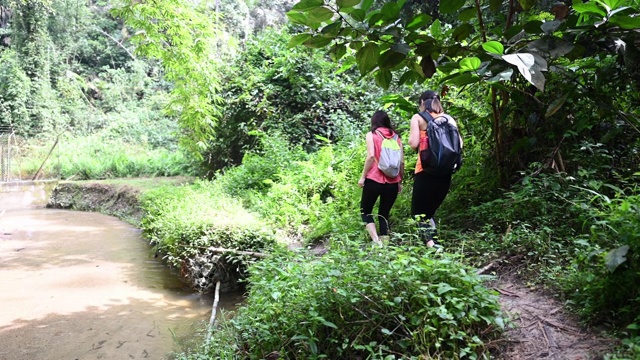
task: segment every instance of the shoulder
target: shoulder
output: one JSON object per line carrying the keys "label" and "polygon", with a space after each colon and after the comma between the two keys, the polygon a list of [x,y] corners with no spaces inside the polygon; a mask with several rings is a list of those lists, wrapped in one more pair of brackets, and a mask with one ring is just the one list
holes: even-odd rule
{"label": "shoulder", "polygon": [[419,114],[417,113],[413,115],[411,119],[411,124],[418,124],[423,121],[425,121],[423,117]]}
{"label": "shoulder", "polygon": [[450,123],[457,127],[457,123],[455,119],[451,116],[448,114],[442,114],[445,115]]}

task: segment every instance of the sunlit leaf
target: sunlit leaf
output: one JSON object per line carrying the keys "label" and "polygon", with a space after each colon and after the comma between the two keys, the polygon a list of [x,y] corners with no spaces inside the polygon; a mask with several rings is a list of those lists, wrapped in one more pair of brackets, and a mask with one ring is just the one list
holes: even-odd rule
{"label": "sunlit leaf", "polygon": [[459,63],[461,72],[475,71],[475,70],[479,69],[481,64],[481,60],[479,58],[475,57],[468,57],[468,58],[461,59]]}
{"label": "sunlit leaf", "polygon": [[584,3],[578,2],[574,2],[572,5],[573,10],[580,14],[588,15],[589,14],[593,15],[597,15],[603,18],[607,15],[605,10],[598,6],[596,2],[590,2]]}
{"label": "sunlit leaf", "polygon": [[500,42],[494,41],[489,41],[487,42],[482,44],[483,49],[488,52],[493,54],[502,55],[504,51],[504,47]]}

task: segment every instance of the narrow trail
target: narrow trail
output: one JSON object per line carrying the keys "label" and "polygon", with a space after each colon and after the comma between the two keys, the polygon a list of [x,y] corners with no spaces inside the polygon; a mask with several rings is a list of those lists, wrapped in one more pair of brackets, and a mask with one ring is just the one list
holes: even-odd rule
{"label": "narrow trail", "polygon": [[563,304],[553,298],[527,288],[511,274],[503,274],[488,285],[499,292],[501,305],[510,322],[502,342],[499,360],[577,360],[602,359],[604,354],[611,352],[617,344],[617,340],[605,336],[594,329],[584,327],[575,316],[564,310]]}

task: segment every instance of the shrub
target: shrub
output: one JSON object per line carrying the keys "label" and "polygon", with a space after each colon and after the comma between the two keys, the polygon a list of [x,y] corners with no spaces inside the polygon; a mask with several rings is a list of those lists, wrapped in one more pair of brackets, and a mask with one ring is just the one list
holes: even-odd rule
{"label": "shrub", "polygon": [[252,265],[250,269],[248,297],[232,319],[223,322],[208,349],[210,358],[262,359],[273,352],[285,359],[353,359],[357,358],[388,359],[417,357],[433,359],[489,358],[485,342],[497,334],[503,326],[496,295],[483,286],[481,278],[450,256],[437,254],[421,247],[393,247],[365,249],[348,242],[334,248],[321,258],[313,258],[303,253],[282,253]]}

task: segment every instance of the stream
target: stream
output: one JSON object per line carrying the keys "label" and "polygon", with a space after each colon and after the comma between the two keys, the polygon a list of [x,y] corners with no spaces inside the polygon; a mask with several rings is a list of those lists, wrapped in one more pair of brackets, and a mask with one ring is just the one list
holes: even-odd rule
{"label": "stream", "polygon": [[[0,211],[0,359],[24,360],[51,359],[172,359],[175,353],[186,351],[202,339],[211,315],[213,299],[212,294],[199,294],[189,290],[177,275],[155,258],[151,246],[142,238],[138,229],[114,217],[88,212],[31,208]],[[217,310],[232,310],[241,300],[241,294],[222,294]]]}

